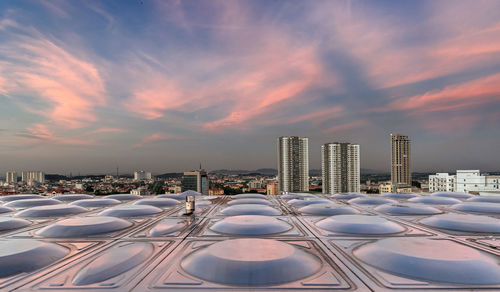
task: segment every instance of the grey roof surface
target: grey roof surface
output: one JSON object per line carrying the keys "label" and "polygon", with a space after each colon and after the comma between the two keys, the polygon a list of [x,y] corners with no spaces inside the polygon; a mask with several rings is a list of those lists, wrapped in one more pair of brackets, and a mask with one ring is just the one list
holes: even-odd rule
{"label": "grey roof surface", "polygon": [[[195,215],[184,216],[183,196],[173,195],[157,197],[113,196],[121,201],[96,197],[41,207],[32,206],[33,202],[45,203],[47,199],[35,201],[29,196],[17,196],[15,200],[3,196],[3,205],[26,200],[28,204],[18,203],[16,208],[6,208],[0,217],[0,291],[148,291],[152,292],[171,291],[469,291],[500,291],[500,215],[496,212],[498,203],[489,203],[460,195],[364,196],[357,199],[355,194],[289,194],[285,196],[204,196],[197,194]],[[54,215],[55,211],[68,210],[68,206],[84,206],[82,213],[64,212]],[[50,216],[19,217],[23,212],[48,212]],[[256,200],[266,200],[266,204],[233,204],[239,200],[247,203]]]}

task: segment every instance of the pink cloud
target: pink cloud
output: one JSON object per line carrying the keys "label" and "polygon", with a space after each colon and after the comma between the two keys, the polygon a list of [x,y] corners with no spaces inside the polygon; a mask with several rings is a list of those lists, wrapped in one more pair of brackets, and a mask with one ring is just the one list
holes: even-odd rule
{"label": "pink cloud", "polygon": [[[252,71],[246,72],[233,78],[228,84],[236,96],[231,97],[231,101],[233,105],[227,116],[217,120],[204,124],[203,128],[214,131],[221,130],[226,128],[247,126],[262,119],[262,114],[271,114],[274,108],[277,104],[286,100],[301,98],[300,94],[314,85],[320,84],[320,73],[322,69],[313,48],[308,48],[288,51],[288,53],[279,54],[278,51],[286,52],[285,46],[279,49],[273,48],[270,50],[266,50],[264,55],[257,56],[253,59],[248,60],[248,64],[242,65],[252,68]],[[275,60],[274,56],[281,56]],[[332,83],[336,78],[332,78]]]}
{"label": "pink cloud", "polygon": [[179,138],[177,136],[164,133],[158,132],[144,138],[138,143],[132,146],[132,148],[138,148],[146,145],[147,144],[155,143],[169,140],[175,139]]}
{"label": "pink cloud", "polygon": [[7,94],[7,90],[4,88],[5,84],[6,84],[5,79],[2,78],[2,76],[0,76],[0,94]]}
{"label": "pink cloud", "polygon": [[0,45],[9,58],[17,61],[4,64],[4,72],[9,72],[6,82],[12,85],[8,89],[8,93],[12,95],[19,93],[31,94],[35,93],[44,101],[49,104],[49,108],[42,110],[33,108],[29,105],[25,106],[31,111],[42,114],[61,127],[74,129],[84,127],[98,120],[94,108],[106,105],[107,98],[105,93],[104,84],[97,69],[92,63],[85,61],[53,42],[40,36],[36,37],[18,37],[13,41]]}
{"label": "pink cloud", "polygon": [[338,118],[342,116],[343,116],[343,111],[346,109],[342,106],[335,106],[333,107],[313,112],[296,117],[292,118],[289,122],[294,123],[312,120],[317,124],[328,119],[334,118]]}
{"label": "pink cloud", "polygon": [[[234,64],[238,68],[234,74],[228,73],[223,77],[199,84],[194,88],[190,86],[189,75],[178,74],[172,77],[159,72],[144,64],[138,65],[137,69],[129,69],[133,72],[140,72],[148,76],[148,80],[138,79],[145,82],[135,85],[134,95],[123,103],[125,108],[137,116],[150,120],[164,117],[167,111],[172,110],[187,112],[222,104],[231,105],[225,117],[203,125],[204,129],[215,130],[230,127],[240,127],[243,123],[248,124],[260,115],[269,111],[277,104],[289,99],[298,98],[299,94],[314,84],[318,84],[322,81],[320,77],[321,67],[312,47],[293,50],[287,49],[286,41],[281,37],[269,39],[269,49],[264,49],[260,52],[238,60]],[[217,70],[225,61],[226,57],[215,61],[199,64],[202,68],[190,68],[186,74],[193,74],[189,71],[204,71]],[[335,78],[330,78],[329,82],[334,82]]]}
{"label": "pink cloud", "polygon": [[185,103],[188,98],[174,82],[167,80],[162,80],[152,84],[152,88],[142,89],[134,93],[133,99],[127,100],[124,104],[125,108],[139,116],[149,120],[156,119],[163,117],[165,111],[171,109],[176,109]]}
{"label": "pink cloud", "polygon": [[[230,1],[215,2],[219,14],[209,26],[218,41],[226,46],[228,53],[208,51],[201,54],[189,54],[185,56],[180,51],[177,58],[184,61],[178,64],[167,56],[152,57],[146,54],[134,57],[133,66],[129,71],[137,77],[137,84],[133,85],[131,98],[124,102],[124,107],[137,116],[147,119],[158,119],[164,117],[169,111],[192,112],[214,107],[224,107],[220,116],[202,125],[204,129],[212,131],[222,131],[228,128],[240,129],[261,124],[274,118],[272,114],[278,104],[293,101],[297,103],[306,103],[316,96],[302,96],[306,90],[315,86],[328,84],[333,92],[337,91],[337,76],[323,72],[323,67],[317,51],[317,43],[299,43],[277,27],[257,23],[248,14],[250,10]],[[178,11],[171,17],[182,20],[182,27],[189,31],[194,27],[206,25],[181,17],[182,13]],[[170,68],[178,68],[174,75],[156,69],[168,63]],[[203,75],[203,81],[193,83],[192,77]]]}
{"label": "pink cloud", "polygon": [[115,128],[98,128],[98,129],[88,132],[88,134],[94,134],[111,133],[125,133],[129,131],[127,129]]}
{"label": "pink cloud", "polygon": [[0,30],[4,30],[10,27],[19,27],[19,24],[15,21],[11,19],[7,18],[2,18],[4,19],[0,19]]}
{"label": "pink cloud", "polygon": [[69,137],[65,137],[57,136],[50,130],[49,130],[47,126],[43,124],[36,124],[26,129],[28,133],[24,134],[21,134],[20,137],[31,141],[36,141],[38,145],[39,142],[51,144],[60,145],[87,146],[96,145],[98,144],[94,141],[89,139],[77,139]]}
{"label": "pink cloud", "polygon": [[409,98],[402,98],[394,101],[384,107],[377,109],[377,111],[406,110],[415,113],[425,112],[446,111],[456,110],[500,101],[500,74],[496,74],[459,84],[448,86],[440,90],[434,90],[421,95],[414,96]]}
{"label": "pink cloud", "polygon": [[[472,68],[477,68],[485,65],[500,64],[500,24],[497,17],[488,12],[500,9],[500,4],[493,2],[485,5],[464,1],[450,5],[445,1],[432,1],[427,4],[426,11],[429,15],[421,21],[421,26],[416,28],[409,28],[405,25],[395,24],[393,17],[381,15],[358,4],[352,15],[349,1],[346,7],[333,3],[329,6],[323,2],[313,10],[310,17],[312,22],[316,23],[321,31],[329,32],[328,36],[334,36],[327,43],[333,48],[341,47],[349,52],[352,57],[357,60],[372,86],[379,88],[384,88],[413,83],[448,75]],[[433,29],[433,35],[439,36],[426,41],[414,42],[407,42],[408,36],[419,30],[423,31]]]}

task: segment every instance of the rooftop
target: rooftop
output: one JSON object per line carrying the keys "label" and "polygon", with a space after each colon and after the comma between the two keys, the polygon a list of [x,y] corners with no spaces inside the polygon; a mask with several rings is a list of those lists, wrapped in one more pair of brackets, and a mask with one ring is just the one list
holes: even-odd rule
{"label": "rooftop", "polygon": [[289,194],[281,196],[266,196],[255,194],[245,194],[234,196],[196,196],[194,215],[184,216],[185,195],[166,195],[151,197],[125,195],[102,197],[60,195],[52,199],[17,195],[0,197],[0,291],[9,291],[272,291],[415,291],[500,290],[500,201],[493,199],[486,200],[457,193],[420,194],[388,194],[367,197],[361,194]]}

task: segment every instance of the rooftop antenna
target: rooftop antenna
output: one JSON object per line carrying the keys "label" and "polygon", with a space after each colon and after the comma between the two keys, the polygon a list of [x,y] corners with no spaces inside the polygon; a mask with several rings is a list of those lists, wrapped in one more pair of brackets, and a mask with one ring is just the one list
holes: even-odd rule
{"label": "rooftop antenna", "polygon": [[200,164],[199,168],[201,171],[202,168],[201,161]]}
{"label": "rooftop antenna", "polygon": [[117,165],[116,172],[117,180],[119,177],[119,169]]}

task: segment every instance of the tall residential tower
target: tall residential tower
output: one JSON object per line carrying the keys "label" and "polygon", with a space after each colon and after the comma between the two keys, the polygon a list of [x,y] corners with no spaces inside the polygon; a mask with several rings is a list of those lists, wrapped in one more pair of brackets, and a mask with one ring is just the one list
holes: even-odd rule
{"label": "tall residential tower", "polygon": [[6,183],[9,184],[16,184],[17,182],[17,173],[14,171],[7,171],[6,174]]}
{"label": "tall residential tower", "polygon": [[391,134],[391,179],[392,185],[396,187],[401,186],[411,186],[411,172],[410,168],[411,154],[410,140],[409,140],[408,136],[399,134]]}
{"label": "tall residential tower", "polygon": [[45,174],[41,171],[23,171],[22,170],[21,175],[22,182],[29,184],[38,183],[45,183]]}
{"label": "tall residential tower", "polygon": [[328,143],[321,146],[323,193],[328,194],[352,192],[360,192],[360,162],[359,145],[347,143],[337,143]]}
{"label": "tall residential tower", "polygon": [[291,192],[305,192],[309,190],[309,170],[308,147],[308,138],[304,138],[293,136],[287,136],[283,137],[279,137],[277,145],[278,155],[278,182],[280,191]]}

